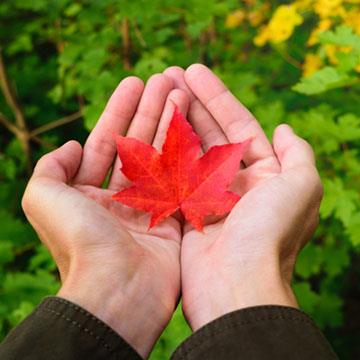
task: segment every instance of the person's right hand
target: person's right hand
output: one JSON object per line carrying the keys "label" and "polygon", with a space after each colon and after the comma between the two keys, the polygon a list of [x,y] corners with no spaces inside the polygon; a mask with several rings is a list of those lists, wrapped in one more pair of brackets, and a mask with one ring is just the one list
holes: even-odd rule
{"label": "person's right hand", "polygon": [[[123,80],[113,94],[102,115],[83,148],[75,141],[68,142],[60,148],[46,155],[38,162],[23,198],[23,207],[27,217],[54,258],[59,268],[62,284],[58,295],[80,305],[108,324],[132,345],[145,358],[160,334],[170,319],[178,301],[180,290],[180,249],[181,231],[179,223],[173,218],[169,218],[148,232],[150,216],[122,205],[111,198],[114,193],[129,185],[120,172],[120,161],[116,157],[115,133],[137,138],[158,148],[161,144],[176,103],[185,115],[188,107],[188,97],[182,90],[173,90],[173,81],[164,75],[158,74],[151,77],[145,87],[140,79],[131,76]],[[113,165],[114,169],[107,188],[101,187]]]}
{"label": "person's right hand", "polygon": [[253,138],[250,146],[243,159],[244,169],[240,170],[231,190],[239,193],[242,197],[227,217],[205,226],[203,234],[186,226],[181,249],[181,265],[183,310],[191,327],[195,330],[218,317],[232,311],[246,307],[267,304],[297,306],[290,284],[295,261],[299,251],[311,237],[317,225],[319,207],[322,195],[322,187],[316,167],[312,150],[308,143],[294,134],[289,126],[281,125],[276,129],[273,138],[273,146],[269,142],[259,124],[249,111],[235,98],[218,78],[205,66],[197,64],[189,67],[185,72],[181,68],[173,67],[166,70],[165,74],[173,79],[177,87],[187,92],[192,100],[188,117],[195,129],[202,139],[205,150],[214,145],[243,141],[249,138]]}

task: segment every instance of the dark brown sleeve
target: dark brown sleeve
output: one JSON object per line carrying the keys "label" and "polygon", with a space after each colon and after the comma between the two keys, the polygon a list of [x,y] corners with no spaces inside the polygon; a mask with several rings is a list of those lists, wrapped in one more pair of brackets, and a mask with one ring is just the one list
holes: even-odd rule
{"label": "dark brown sleeve", "polygon": [[320,330],[308,316],[298,309],[280,306],[259,306],[235,311],[213,321],[197,331],[180,345],[172,356],[173,360],[187,359],[226,360],[240,359],[253,360],[272,360],[276,359],[303,360],[323,360],[338,359],[336,355]]}
{"label": "dark brown sleeve", "polygon": [[61,360],[106,360],[123,360],[138,360],[142,358],[120,336],[104,323],[82,308],[66,300],[56,297],[48,297],[37,307],[33,313],[14,329],[10,333],[0,345],[0,360],[7,360]]}

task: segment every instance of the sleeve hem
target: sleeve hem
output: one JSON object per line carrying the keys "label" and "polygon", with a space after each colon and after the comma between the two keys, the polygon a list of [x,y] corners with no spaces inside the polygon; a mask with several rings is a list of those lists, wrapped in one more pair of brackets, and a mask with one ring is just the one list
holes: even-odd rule
{"label": "sleeve hem", "polygon": [[318,339],[320,344],[328,343],[312,319],[304,312],[296,308],[284,306],[272,305],[264,305],[262,306],[250,307],[234,311],[212,321],[196,331],[192,336],[184,341],[176,350],[173,355],[172,359],[180,359],[191,358],[192,353],[211,342],[217,341],[233,332],[237,329],[243,328],[247,326],[268,322],[279,321],[302,323],[315,333],[315,335]]}
{"label": "sleeve hem", "polygon": [[130,357],[128,358],[135,358],[142,359],[138,353],[118,334],[105,323],[81,307],[69,301],[59,297],[53,296],[45,298],[41,304],[37,307],[36,311],[61,319],[77,329],[83,334],[98,342],[100,346],[106,349],[110,356],[114,356],[121,348],[121,353]]}

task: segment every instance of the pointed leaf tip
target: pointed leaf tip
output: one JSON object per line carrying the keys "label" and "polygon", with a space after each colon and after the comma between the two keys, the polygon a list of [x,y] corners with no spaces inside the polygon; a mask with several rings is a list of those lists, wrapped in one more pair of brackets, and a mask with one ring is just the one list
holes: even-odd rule
{"label": "pointed leaf tip", "polygon": [[[131,196],[119,196],[120,193],[114,194],[111,198],[128,206],[151,213],[150,229],[169,216],[179,207],[189,222],[199,231],[203,231],[205,216],[212,214],[224,214],[230,211],[239,198],[236,194],[227,191],[227,187],[231,182],[239,166],[238,162],[241,158],[253,139],[248,139],[241,143],[224,145],[210,149],[205,155],[200,158],[200,139],[174,102],[174,111],[163,147],[161,155],[150,145],[135,139],[127,138],[114,134],[123,166],[121,170],[133,183],[131,189]],[[241,150],[235,151],[234,145],[240,146]],[[121,140],[121,150],[118,144]]]}

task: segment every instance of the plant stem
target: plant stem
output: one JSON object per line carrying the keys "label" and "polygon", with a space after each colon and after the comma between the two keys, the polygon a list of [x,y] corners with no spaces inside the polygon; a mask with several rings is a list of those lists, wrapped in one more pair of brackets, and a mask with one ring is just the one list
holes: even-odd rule
{"label": "plant stem", "polygon": [[72,114],[53,121],[44,125],[41,126],[35,129],[30,132],[30,138],[32,138],[47,131],[51,130],[74,121],[82,117],[82,111],[78,111]]}
{"label": "plant stem", "polygon": [[[30,175],[32,171],[31,150],[29,142],[29,134],[26,123],[23,111],[12,88],[7,75],[1,49],[0,47],[0,86],[4,95],[6,101],[8,105],[14,114],[17,131],[12,126],[6,125],[9,130],[13,128],[12,132],[13,132],[19,140],[22,146],[26,159],[27,171]],[[4,119],[2,121],[4,124]]]}

